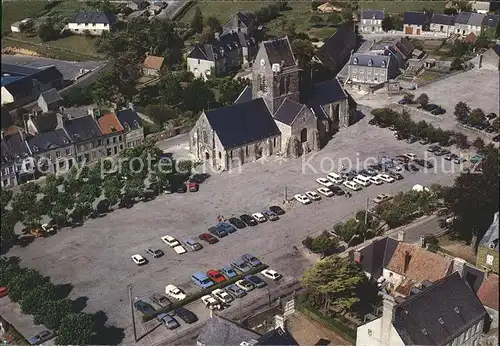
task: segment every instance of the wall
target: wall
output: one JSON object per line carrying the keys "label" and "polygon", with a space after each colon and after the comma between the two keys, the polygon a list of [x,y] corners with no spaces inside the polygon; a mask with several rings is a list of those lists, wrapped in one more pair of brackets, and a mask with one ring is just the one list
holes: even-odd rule
{"label": "wall", "polygon": [[101,158],[106,156],[106,151],[103,139],[91,139],[93,140],[83,141],[75,145],[76,149],[76,153],[77,161],[79,164],[83,163],[83,159],[86,158],[86,164],[88,164],[97,161]]}
{"label": "wall", "polygon": [[15,102],[14,101],[14,98],[6,88],[2,86],[1,91],[1,103],[2,105]]}
{"label": "wall", "polygon": [[[61,147],[56,149],[45,151],[41,153],[34,152],[36,164],[41,161],[43,163],[47,162],[48,166],[49,173],[57,173],[60,171],[64,173],[70,168],[67,165],[70,159],[73,166],[76,162],[75,155],[75,148],[73,144],[72,144],[65,147]],[[68,149],[69,150],[69,154],[65,151]],[[42,161],[40,159],[42,158],[46,158]],[[62,166],[58,163],[61,162]]]}
{"label": "wall", "polygon": [[406,35],[407,31],[407,27],[409,30],[411,27],[412,31],[411,35],[417,35],[417,30],[421,30],[420,31],[419,35],[420,33],[421,35],[423,30],[421,25],[414,25],[404,24],[403,31]]}
{"label": "wall", "polygon": [[101,35],[103,31],[110,31],[110,27],[108,24],[96,23],[95,25],[91,23],[86,24],[72,23],[68,23],[68,29],[73,32],[77,34],[82,34],[87,30],[89,31],[91,35]]}
{"label": "wall", "polygon": [[125,144],[127,148],[135,147],[143,143],[144,139],[144,130],[141,126],[140,128],[132,130],[129,132],[125,134]]}
{"label": "wall", "polygon": [[292,124],[291,132],[293,137],[294,135],[297,139],[301,140],[301,132],[303,129],[307,129],[307,144],[310,150],[315,150],[316,146],[320,147],[316,140],[317,124],[317,120],[316,116],[312,113],[310,109],[304,106]]}
{"label": "wall", "polygon": [[15,168],[13,163],[2,163],[1,168],[0,175],[1,173],[1,188],[5,187],[17,185],[17,180],[15,172]]}
{"label": "wall", "polygon": [[[445,33],[449,35],[453,33],[455,29],[454,26],[431,23],[430,26],[430,30],[434,32],[440,32]],[[441,28],[441,27],[443,27],[442,31]]]}
{"label": "wall", "polygon": [[187,58],[187,62],[188,70],[193,73],[196,78],[202,77],[205,81],[207,79],[207,75],[209,75],[211,71],[212,68],[215,68],[215,63],[211,61],[207,60],[195,59],[191,58]]}
{"label": "wall", "polygon": [[121,151],[125,149],[125,137],[123,133],[115,133],[108,135],[102,139],[105,144],[106,154],[106,156],[110,156],[119,154]]}
{"label": "wall", "polygon": [[383,268],[382,275],[387,281],[388,282],[392,284],[392,288],[396,287],[397,286],[403,281],[405,277],[397,273],[391,271],[385,268]]}
{"label": "wall", "polygon": [[396,330],[391,326],[389,331],[384,331],[383,318],[381,317],[366,324],[362,325],[357,328],[356,341],[356,346],[403,346],[404,344]]}
{"label": "wall", "polygon": [[498,327],[498,322],[499,316],[498,311],[497,311],[486,306],[484,306],[488,314],[491,319],[490,330],[497,329]]}
{"label": "wall", "polygon": [[[496,251],[486,246],[482,245],[478,247],[477,253],[477,257],[476,266],[480,269],[484,270],[486,268],[490,268],[493,272],[498,274],[499,272],[499,253]],[[486,264],[486,259],[487,255],[491,255],[494,258],[492,266]]]}

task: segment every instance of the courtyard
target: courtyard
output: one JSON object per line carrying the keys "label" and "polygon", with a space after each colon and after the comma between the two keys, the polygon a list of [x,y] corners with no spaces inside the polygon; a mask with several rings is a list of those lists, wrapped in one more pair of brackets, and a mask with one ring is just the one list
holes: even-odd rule
{"label": "courtyard", "polygon": [[[309,263],[302,257],[293,255],[292,247],[300,245],[301,240],[310,234],[317,234],[339,222],[353,216],[356,211],[365,207],[366,201],[381,193],[393,193],[410,190],[414,184],[430,185],[434,183],[451,184],[458,169],[453,170],[452,163],[445,161],[437,163],[435,172],[404,173],[405,179],[389,184],[369,187],[353,194],[352,198],[335,197],[304,206],[292,203],[282,204],[286,192],[289,199],[296,193],[317,188],[316,178],[325,176],[328,172],[338,170],[338,165],[331,165],[342,158],[349,158],[355,162],[369,157],[392,156],[406,152],[412,152],[420,156],[424,155],[425,147],[417,143],[411,144],[396,140],[389,130],[369,125],[367,116],[359,122],[339,132],[320,152],[308,154],[298,159],[286,159],[275,157],[245,165],[238,171],[218,173],[213,172],[197,193],[162,195],[150,202],[137,204],[133,208],[114,211],[103,218],[91,219],[79,228],[62,230],[52,237],[38,239],[26,248],[15,247],[7,254],[20,257],[22,266],[31,267],[52,278],[54,283],[70,283],[74,285],[70,298],[88,297],[86,311],[104,310],[108,315],[110,323],[125,329],[126,336],[122,343],[132,343],[132,334],[127,285],[132,284],[134,297],[146,298],[155,292],[163,292],[166,284],[174,284],[188,291],[195,289],[189,280],[192,273],[221,267],[245,253],[252,253],[272,268],[284,274],[287,280],[298,277]],[[160,237],[169,234],[182,241],[188,237],[196,237],[215,224],[218,214],[227,218],[245,213],[258,212],[273,204],[281,205],[287,211],[280,220],[242,229],[222,239],[216,245],[207,245],[200,251],[178,255],[161,242]],[[129,257],[136,253],[144,254],[147,247],[158,247],[165,251],[165,257],[150,260],[149,265],[137,267]],[[161,342],[159,335],[153,343]],[[208,311],[203,308],[204,313],[208,316]]]}

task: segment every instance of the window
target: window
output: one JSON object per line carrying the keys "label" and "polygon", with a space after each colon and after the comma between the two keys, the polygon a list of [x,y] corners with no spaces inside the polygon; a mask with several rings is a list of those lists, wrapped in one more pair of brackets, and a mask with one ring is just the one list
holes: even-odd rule
{"label": "window", "polygon": [[353,64],[356,65],[358,64],[358,58],[354,58],[353,60]]}
{"label": "window", "polygon": [[47,154],[47,157],[50,161],[51,159],[51,154]]}
{"label": "window", "polygon": [[368,329],[368,335],[371,336],[372,336],[372,330],[370,329]]}
{"label": "window", "polygon": [[218,155],[220,160],[222,158],[222,154],[219,150]]}
{"label": "window", "polygon": [[104,27],[107,27],[109,25],[106,23],[104,23]]}
{"label": "window", "polygon": [[60,151],[57,151],[56,153],[56,157],[59,158],[61,155]]}
{"label": "window", "polygon": [[267,92],[267,88],[266,77],[262,75],[259,75],[258,79],[259,81],[259,90],[262,92]]}
{"label": "window", "polygon": [[117,143],[116,142],[116,137],[113,137],[113,144]]}
{"label": "window", "polygon": [[65,161],[59,161],[59,168],[64,168],[65,164]]}
{"label": "window", "polygon": [[276,147],[276,137],[274,137],[273,140],[273,146]]}
{"label": "window", "polygon": [[123,141],[123,138],[121,134],[118,138],[118,139],[120,142]]}
{"label": "window", "polygon": [[231,150],[230,153],[230,158],[233,159],[233,150]]}
{"label": "window", "polygon": [[250,155],[249,154],[248,146],[246,146],[245,153],[246,151],[246,156]]}
{"label": "window", "polygon": [[101,144],[101,140],[97,140],[97,147],[101,146],[102,142]]}
{"label": "window", "polygon": [[471,328],[469,328],[466,332],[465,340],[468,340],[470,338],[471,334]]}
{"label": "window", "polygon": [[486,264],[490,265],[494,265],[493,264],[494,257],[493,256],[488,254],[486,257]]}
{"label": "window", "polygon": [[123,150],[124,146],[123,148],[123,144],[120,144],[120,150]]}
{"label": "window", "polygon": [[66,155],[70,155],[71,154],[71,150],[72,149],[68,148],[66,150]]}
{"label": "window", "polygon": [[92,153],[92,158],[96,158],[96,153],[94,150]]}
{"label": "window", "polygon": [[198,59],[198,66],[200,63],[200,59]]}
{"label": "window", "polygon": [[109,137],[106,141],[106,144],[109,145],[110,143]]}

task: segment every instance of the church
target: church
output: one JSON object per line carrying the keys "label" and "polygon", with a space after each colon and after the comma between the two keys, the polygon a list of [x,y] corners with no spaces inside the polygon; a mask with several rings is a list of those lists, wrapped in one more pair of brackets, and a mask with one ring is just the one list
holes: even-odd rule
{"label": "church", "polygon": [[245,88],[232,106],[207,111],[203,111],[190,133],[190,151],[199,161],[205,161],[215,169],[226,170],[239,165],[273,155],[279,155],[285,157],[297,157],[310,151],[320,150],[339,129],[348,126],[356,121],[356,109],[355,105],[336,78],[312,85],[306,95],[302,95],[299,88],[301,71],[294,56],[288,37],[261,42],[252,67],[252,84]]}

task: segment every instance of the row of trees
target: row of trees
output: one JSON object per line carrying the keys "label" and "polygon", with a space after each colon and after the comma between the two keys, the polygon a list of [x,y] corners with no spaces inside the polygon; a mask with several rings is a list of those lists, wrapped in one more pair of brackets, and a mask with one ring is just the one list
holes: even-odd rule
{"label": "row of trees", "polygon": [[307,236],[302,242],[303,245],[313,253],[319,254],[323,257],[328,255],[334,252],[338,249],[339,243],[338,239],[329,234],[328,231],[323,231],[320,235],[315,237]]}
{"label": "row of trees", "polygon": [[14,263],[8,263],[1,261],[0,266],[0,286],[7,286],[9,290],[9,298],[14,302],[19,302],[22,313],[33,315],[35,324],[43,324],[46,328],[57,331],[56,343],[60,345],[70,345],[108,344],[118,344],[124,337],[123,330],[113,327],[106,327],[106,314],[101,311],[93,315],[82,312],[84,298],[73,300],[67,298],[68,290],[67,285],[54,285],[49,278],[43,276],[35,270],[23,268]]}
{"label": "row of trees", "polygon": [[[349,247],[357,245],[378,235],[380,231],[380,224],[378,220],[374,218],[370,212],[366,213],[365,210],[359,210],[355,215],[355,217],[350,219],[345,222],[340,222],[334,225],[333,229],[336,235],[340,237]],[[365,221],[365,215],[366,217],[366,224]]]}
{"label": "row of trees", "polygon": [[[474,126],[488,122],[484,111],[480,108],[471,109],[469,105],[466,102],[460,101],[455,106],[454,114],[458,122],[468,124]],[[491,125],[497,133],[499,130],[499,118],[497,117],[491,124]]]}

